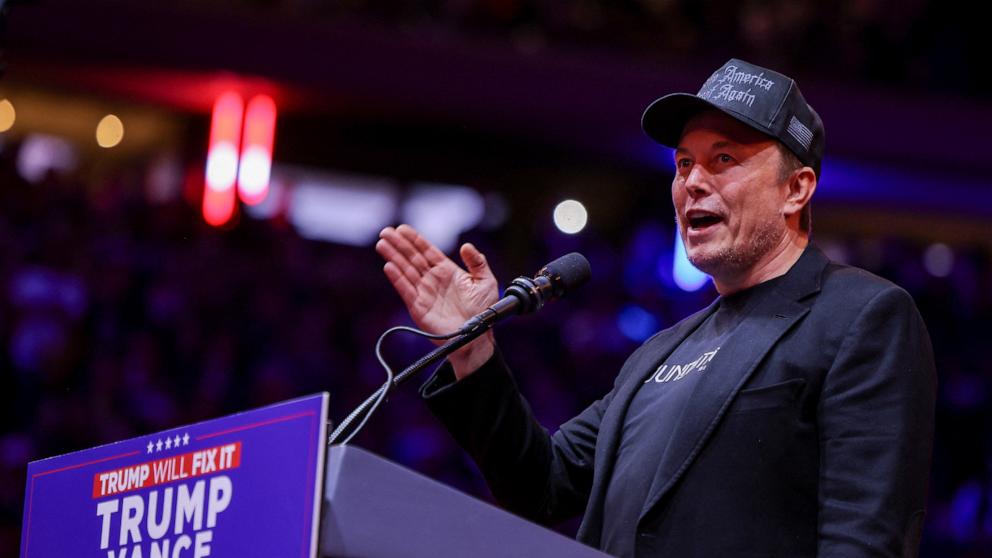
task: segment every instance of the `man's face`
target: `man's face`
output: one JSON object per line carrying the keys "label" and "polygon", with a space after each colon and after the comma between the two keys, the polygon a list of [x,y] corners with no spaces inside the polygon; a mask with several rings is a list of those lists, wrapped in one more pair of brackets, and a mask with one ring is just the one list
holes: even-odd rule
{"label": "man's face", "polygon": [[676,173],[672,186],[673,201],[679,227],[689,260],[699,269],[716,277],[735,277],[755,267],[786,235],[786,222],[782,211],[788,190],[787,183],[780,180],[781,154],[775,140],[717,111],[706,111],[694,117],[686,124],[675,155]]}

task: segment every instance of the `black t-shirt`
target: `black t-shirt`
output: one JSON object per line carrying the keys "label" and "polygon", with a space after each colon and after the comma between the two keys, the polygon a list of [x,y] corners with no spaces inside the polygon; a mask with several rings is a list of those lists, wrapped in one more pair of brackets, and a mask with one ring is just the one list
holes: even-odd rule
{"label": "black t-shirt", "polygon": [[710,362],[747,317],[749,312],[760,299],[774,295],[774,287],[779,277],[723,298],[716,311],[697,327],[654,371],[636,392],[626,413],[614,468],[607,490],[604,511],[604,550],[614,556],[627,556],[633,554],[636,525],[672,433],[687,406],[693,404],[693,391],[702,374],[718,374],[722,371],[709,367]]}

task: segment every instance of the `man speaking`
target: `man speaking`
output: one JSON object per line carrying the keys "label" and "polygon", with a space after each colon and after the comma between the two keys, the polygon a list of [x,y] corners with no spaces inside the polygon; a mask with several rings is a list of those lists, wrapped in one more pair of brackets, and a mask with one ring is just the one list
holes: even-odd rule
{"label": "man speaking", "polygon": [[[810,201],[817,187],[824,144],[824,126],[790,77],[734,58],[712,74],[697,94],[675,93],[656,100],[644,113],[643,128],[655,140],[676,150],[672,197],[680,233],[691,263],[712,277],[720,296],[706,308],[650,338],[627,359],[609,392],[550,435],[535,421],[490,333],[454,353],[421,390],[431,408],[478,464],[500,505],[545,525],[581,515],[578,540],[617,556],[712,557],[716,556],[877,557],[916,556],[923,519],[933,432],[935,373],[929,336],[911,297],[899,287],[865,271],[831,262],[810,241]],[[450,332],[497,300],[497,282],[482,254],[468,243],[460,248],[463,270],[407,225],[383,230],[376,249],[386,260],[384,270],[419,327],[432,332]]]}

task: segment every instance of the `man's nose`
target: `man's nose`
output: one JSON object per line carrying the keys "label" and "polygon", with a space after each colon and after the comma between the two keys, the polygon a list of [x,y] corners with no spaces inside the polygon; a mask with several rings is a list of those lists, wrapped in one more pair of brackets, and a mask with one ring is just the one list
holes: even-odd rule
{"label": "man's nose", "polygon": [[694,199],[707,195],[711,190],[711,184],[710,182],[711,176],[702,165],[697,164],[692,166],[687,176],[684,185],[688,194]]}

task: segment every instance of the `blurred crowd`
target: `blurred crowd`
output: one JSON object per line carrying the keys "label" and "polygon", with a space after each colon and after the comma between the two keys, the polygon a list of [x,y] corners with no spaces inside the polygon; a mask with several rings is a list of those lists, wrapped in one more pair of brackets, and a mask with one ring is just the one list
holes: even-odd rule
{"label": "blurred crowd", "polygon": [[[331,392],[331,419],[338,420],[380,384],[384,376],[372,352],[377,336],[389,326],[409,323],[402,306],[381,273],[381,263],[371,247],[349,247],[305,240],[280,220],[258,221],[245,217],[223,231],[203,225],[196,206],[185,199],[147,199],[143,169],[125,170],[94,183],[52,174],[38,183],[26,183],[14,170],[12,146],[0,152],[0,533],[0,555],[14,556],[19,542],[27,461],[127,438],[323,390]],[[497,338],[541,421],[552,429],[607,391],[623,360],[650,331],[673,323],[716,296],[710,285],[693,294],[680,291],[658,270],[670,265],[673,234],[669,206],[638,214],[624,235],[607,238],[593,228],[574,237],[511,219],[504,227],[532,228],[526,243],[503,229],[466,236],[484,250],[504,282],[572,249],[584,252],[593,264],[594,282],[574,297],[498,328]],[[904,286],[915,296],[934,340],[940,381],[937,434],[924,556],[980,556],[992,551],[992,451],[986,433],[992,421],[992,362],[983,351],[992,319],[992,261],[987,246],[957,246],[946,278],[928,273],[923,262],[924,245],[897,239],[823,238],[822,243],[833,256],[867,268]],[[476,471],[418,400],[415,381],[400,387],[355,442],[482,498],[488,495]],[[400,336],[387,341],[387,358],[399,368],[431,348],[425,340]],[[508,261],[528,263],[527,269],[505,269]]]}
{"label": "blurred crowd", "polygon": [[242,0],[244,4],[279,8],[290,11],[390,25],[417,34],[504,40],[525,52],[547,47],[615,51],[621,55],[664,60],[689,59],[713,68],[732,56],[757,61],[790,75],[811,75],[927,90],[962,92],[988,98],[989,76],[981,71],[984,33],[979,26],[982,19],[968,16],[971,10],[965,0],[913,0],[898,2],[891,0],[747,0],[740,2],[725,0],[351,0],[329,3],[310,0]]}

